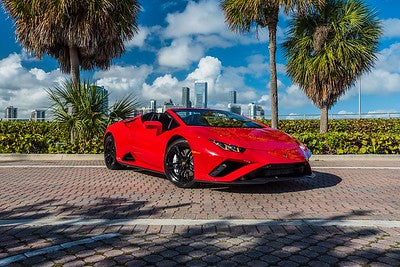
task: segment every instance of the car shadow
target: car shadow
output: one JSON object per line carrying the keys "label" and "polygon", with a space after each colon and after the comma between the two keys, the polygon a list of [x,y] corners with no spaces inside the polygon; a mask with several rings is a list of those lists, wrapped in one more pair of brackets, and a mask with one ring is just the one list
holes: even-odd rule
{"label": "car shadow", "polygon": [[236,193],[249,194],[275,194],[291,192],[298,192],[330,187],[336,186],[338,184],[343,180],[339,177],[330,173],[318,172],[314,172],[315,177],[311,177],[301,178],[295,180],[285,181],[269,182],[271,183],[252,185],[219,185],[203,184],[198,187],[201,188],[209,188],[213,190],[224,192]]}
{"label": "car shadow", "polygon": [[[341,182],[342,178],[329,173],[314,171],[315,176],[296,179],[294,180],[270,182],[265,184],[221,184],[201,182],[193,189],[209,189],[223,192],[257,194],[271,194],[291,192],[295,192],[306,191],[315,189],[331,187],[335,186]],[[168,179],[164,174],[140,169],[129,167],[128,169],[139,173],[159,178]]]}

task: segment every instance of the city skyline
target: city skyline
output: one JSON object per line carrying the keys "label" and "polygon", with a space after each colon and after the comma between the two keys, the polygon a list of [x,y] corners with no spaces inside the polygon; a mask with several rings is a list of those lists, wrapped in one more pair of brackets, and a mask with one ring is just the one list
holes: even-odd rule
{"label": "city skyline", "polygon": [[[175,107],[190,108],[208,108],[202,106],[200,107],[192,106],[191,95],[191,87],[182,87],[182,98],[181,104],[174,104],[172,100],[168,102],[164,102],[164,105],[157,105],[157,99],[151,99],[148,107],[143,106],[136,109],[135,116],[145,114],[151,112],[159,112],[157,113],[165,112],[167,109]],[[238,96],[236,90],[230,90],[228,98],[229,99],[228,104],[225,108],[219,108],[225,110],[241,115],[245,115],[253,119],[261,119],[265,118],[265,112],[262,106],[251,102],[247,105],[248,107],[247,112],[242,112],[242,106],[237,103]],[[198,84],[203,85],[198,88],[199,97],[195,90],[194,95],[195,102],[203,100],[203,95],[199,94],[205,92],[207,87],[207,83],[201,82],[195,82],[194,87]]]}

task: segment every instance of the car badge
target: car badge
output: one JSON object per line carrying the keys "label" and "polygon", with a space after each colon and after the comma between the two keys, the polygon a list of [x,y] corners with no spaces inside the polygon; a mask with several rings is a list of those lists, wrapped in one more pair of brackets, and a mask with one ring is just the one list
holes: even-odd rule
{"label": "car badge", "polygon": [[288,155],[287,154],[283,154],[284,157],[287,158],[288,158]]}

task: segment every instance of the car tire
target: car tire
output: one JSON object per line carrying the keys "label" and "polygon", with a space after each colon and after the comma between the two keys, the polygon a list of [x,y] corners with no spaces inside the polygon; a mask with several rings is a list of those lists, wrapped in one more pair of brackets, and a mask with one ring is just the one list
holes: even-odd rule
{"label": "car tire", "polygon": [[164,165],[165,173],[168,179],[175,185],[181,188],[190,188],[195,186],[196,182],[194,178],[194,163],[193,158],[192,151],[187,140],[183,139],[178,139],[169,145],[166,151],[164,159]]}
{"label": "car tire", "polygon": [[104,142],[104,159],[106,167],[111,170],[119,170],[124,169],[124,166],[117,162],[116,157],[116,148],[114,139],[112,135],[111,134],[107,136]]}

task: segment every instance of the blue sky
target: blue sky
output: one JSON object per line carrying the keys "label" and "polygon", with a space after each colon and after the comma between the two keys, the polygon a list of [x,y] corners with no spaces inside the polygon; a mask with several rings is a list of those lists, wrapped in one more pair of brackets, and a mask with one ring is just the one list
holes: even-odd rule
{"label": "blue sky", "polygon": [[[257,39],[255,31],[245,35],[234,34],[227,29],[217,0],[204,0],[196,1],[178,0],[172,1],[140,0],[143,10],[139,17],[140,31],[137,36],[126,44],[127,52],[120,58],[114,60],[111,68],[107,71],[96,70],[83,73],[83,77],[90,79],[107,88],[111,94],[111,101],[132,92],[146,105],[152,97],[160,103],[170,98],[180,104],[181,86],[187,86],[193,89],[195,81],[200,80],[209,82],[209,101],[212,107],[223,108],[227,107],[228,91],[238,90],[238,101],[244,105],[253,102],[260,103],[269,115],[269,70],[267,35],[265,31],[260,31]],[[48,56],[38,60],[25,53],[15,38],[13,22],[4,12],[0,12],[0,35],[2,40],[0,44],[0,109],[13,105],[19,108],[19,117],[27,117],[32,109],[49,107],[48,100],[44,88],[49,88],[66,77],[59,71],[57,62]],[[376,10],[384,25],[384,35],[381,40],[379,58],[373,71],[362,78],[362,113],[379,111],[384,112],[400,112],[400,4],[399,0],[388,0],[376,1],[368,0],[367,3]],[[284,60],[281,47],[278,48],[279,110],[280,115],[295,114],[315,114],[319,111],[310,103],[304,95],[285,75]],[[332,108],[331,113],[358,113],[358,90],[354,87]],[[284,41],[288,18],[283,13],[280,17],[278,36],[279,44]]]}

